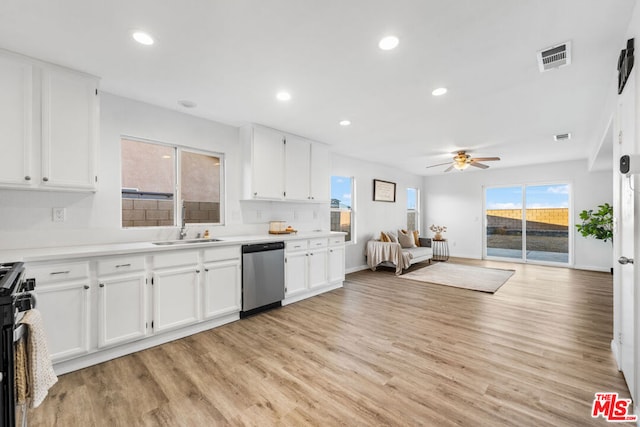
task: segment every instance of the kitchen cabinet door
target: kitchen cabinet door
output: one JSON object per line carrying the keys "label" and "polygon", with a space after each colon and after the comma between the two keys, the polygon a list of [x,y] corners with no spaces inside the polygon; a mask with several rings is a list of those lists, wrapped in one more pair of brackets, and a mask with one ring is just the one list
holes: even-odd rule
{"label": "kitchen cabinet door", "polygon": [[146,336],[147,328],[147,293],[146,274],[142,272],[137,274],[104,278],[99,279],[98,296],[98,347],[104,347],[135,340]]}
{"label": "kitchen cabinet door", "polygon": [[307,271],[308,267],[307,266],[309,256],[307,251],[286,253],[285,258],[285,296],[288,297],[296,295],[304,292],[308,289]]}
{"label": "kitchen cabinet door", "polygon": [[0,170],[0,186],[26,187],[33,183],[30,167],[33,131],[33,101],[32,97],[33,83],[33,68],[31,64],[10,57],[0,56],[0,108],[0,147],[4,161]]}
{"label": "kitchen cabinet door", "polygon": [[40,285],[37,289],[37,308],[41,312],[49,350],[52,361],[57,362],[88,353],[89,348],[90,288],[88,279],[78,281],[62,282],[55,284]]}
{"label": "kitchen cabinet door", "polygon": [[287,135],[285,147],[285,198],[288,200],[310,200],[309,172],[310,164],[310,143],[300,138]]}
{"label": "kitchen cabinet door", "polygon": [[283,135],[277,132],[265,129],[257,128],[253,128],[253,134],[251,163],[252,171],[252,196],[256,199],[274,199],[281,200],[284,196],[284,170]]}
{"label": "kitchen cabinet door", "polygon": [[241,264],[240,259],[206,263],[204,265],[204,293],[203,297],[205,318],[212,318],[223,315],[240,312],[241,306]]}
{"label": "kitchen cabinet door", "polygon": [[200,271],[196,266],[174,268],[158,270],[153,273],[152,283],[153,293],[153,332],[160,332],[195,323],[199,320],[198,301],[199,303],[198,284]]}
{"label": "kitchen cabinet door", "polygon": [[45,67],[42,71],[42,169],[41,186],[48,188],[95,190],[97,177],[96,175],[97,113],[98,100],[97,79],[56,67]]}
{"label": "kitchen cabinet door", "polygon": [[330,155],[328,146],[316,143],[312,145],[311,150],[310,179],[310,196],[313,201],[330,201]]}
{"label": "kitchen cabinet door", "polygon": [[345,249],[344,244],[340,246],[333,246],[329,248],[328,261],[328,279],[329,283],[343,282],[345,278]]}
{"label": "kitchen cabinet door", "polygon": [[316,249],[309,252],[308,272],[309,288],[313,288],[323,286],[327,284],[327,265],[328,251],[326,247],[322,249]]}

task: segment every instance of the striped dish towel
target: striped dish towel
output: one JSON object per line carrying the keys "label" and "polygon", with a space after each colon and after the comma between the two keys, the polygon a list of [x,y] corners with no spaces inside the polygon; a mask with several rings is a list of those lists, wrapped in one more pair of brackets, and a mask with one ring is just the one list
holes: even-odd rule
{"label": "striped dish towel", "polygon": [[40,312],[36,309],[32,309],[26,312],[21,322],[27,325],[29,329],[27,336],[27,356],[29,393],[31,398],[30,407],[35,408],[39,406],[48,394],[48,390],[57,382],[57,377],[55,373],[50,359],[42,320]]}

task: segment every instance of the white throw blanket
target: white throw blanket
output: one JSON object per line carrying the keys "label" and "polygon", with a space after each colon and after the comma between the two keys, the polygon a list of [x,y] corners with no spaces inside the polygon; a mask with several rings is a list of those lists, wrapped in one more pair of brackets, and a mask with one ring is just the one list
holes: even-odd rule
{"label": "white throw blanket", "polygon": [[35,408],[39,406],[48,394],[48,390],[57,382],[57,377],[53,369],[49,354],[41,316],[39,310],[33,309],[26,312],[21,322],[28,326],[27,343],[28,385],[29,392],[31,399],[31,407]]}
{"label": "white throw blanket", "polygon": [[403,269],[409,268],[410,264],[411,254],[403,252],[400,243],[384,242],[371,240],[367,244],[367,264],[374,272],[378,264],[387,261],[393,263],[396,267],[395,275],[400,275]]}

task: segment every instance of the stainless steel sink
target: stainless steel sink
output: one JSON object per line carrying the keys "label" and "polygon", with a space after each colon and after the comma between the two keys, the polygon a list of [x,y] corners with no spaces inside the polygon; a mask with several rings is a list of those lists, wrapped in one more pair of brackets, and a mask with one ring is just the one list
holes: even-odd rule
{"label": "stainless steel sink", "polygon": [[155,245],[180,245],[187,244],[204,243],[217,242],[221,241],[221,239],[211,238],[206,238],[204,239],[191,239],[179,240],[167,241],[151,242]]}

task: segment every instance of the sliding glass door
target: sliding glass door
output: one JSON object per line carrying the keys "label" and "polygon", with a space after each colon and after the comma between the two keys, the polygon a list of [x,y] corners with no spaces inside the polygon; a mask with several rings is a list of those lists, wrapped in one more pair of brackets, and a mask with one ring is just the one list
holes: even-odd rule
{"label": "sliding glass door", "polygon": [[569,263],[569,225],[570,187],[566,184],[551,184],[549,185],[527,185],[508,187],[490,187],[485,189],[485,257],[490,258],[502,258],[545,263],[556,263],[565,264]]}

